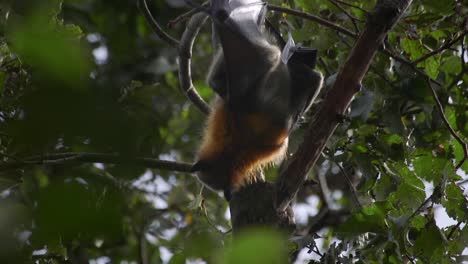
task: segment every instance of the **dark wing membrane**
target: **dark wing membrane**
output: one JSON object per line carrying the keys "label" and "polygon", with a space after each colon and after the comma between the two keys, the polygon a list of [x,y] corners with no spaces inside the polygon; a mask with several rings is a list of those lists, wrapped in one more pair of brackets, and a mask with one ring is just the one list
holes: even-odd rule
{"label": "dark wing membrane", "polygon": [[315,49],[304,47],[300,47],[300,46],[295,48],[293,54],[290,59],[291,63],[301,63],[307,66],[311,69],[314,69],[316,65],[317,57],[317,49]]}
{"label": "dark wing membrane", "polygon": [[[224,61],[219,65],[225,69],[218,69],[214,76],[219,78],[211,82],[218,84],[214,89],[226,100],[231,104],[237,105],[247,98],[253,91],[261,79],[272,67],[272,62],[269,56],[272,48],[265,37],[262,29],[266,10],[263,2],[248,0],[237,0],[233,1],[221,0],[215,0],[212,2],[214,26],[216,33],[219,38],[223,52],[223,57]],[[224,71],[225,77],[224,81],[221,77]],[[221,83],[225,83],[226,88],[222,87]]]}
{"label": "dark wing membrane", "polygon": [[291,85],[290,108],[288,112],[292,113],[294,117],[293,120],[294,123],[308,110],[320,91],[323,79],[322,74],[314,70],[317,59],[317,50],[311,48],[303,47],[295,45],[291,37],[290,38],[283,51],[282,57],[287,60],[291,81]]}

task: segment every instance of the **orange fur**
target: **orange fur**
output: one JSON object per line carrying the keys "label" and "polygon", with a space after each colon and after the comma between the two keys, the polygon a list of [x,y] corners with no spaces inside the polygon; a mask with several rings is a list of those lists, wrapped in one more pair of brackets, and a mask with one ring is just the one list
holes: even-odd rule
{"label": "orange fur", "polygon": [[198,153],[198,160],[208,163],[209,167],[200,171],[199,176],[200,180],[209,186],[214,189],[237,188],[246,183],[256,181],[256,173],[265,166],[281,160],[286,152],[288,141],[288,128],[279,126],[273,123],[267,113],[245,113],[241,114],[230,111],[222,99],[216,98],[212,112],[208,119],[202,143]]}

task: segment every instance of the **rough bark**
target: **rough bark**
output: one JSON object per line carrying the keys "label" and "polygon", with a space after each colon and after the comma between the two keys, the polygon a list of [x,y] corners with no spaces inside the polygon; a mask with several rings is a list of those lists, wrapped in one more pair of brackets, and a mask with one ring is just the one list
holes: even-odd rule
{"label": "rough bark", "polygon": [[292,231],[295,227],[294,216],[292,209],[290,206],[282,213],[278,214],[274,204],[274,184],[269,182],[258,182],[246,186],[237,192],[233,193],[230,203],[231,220],[234,233],[243,228],[251,226],[266,226],[273,227],[288,231]]}

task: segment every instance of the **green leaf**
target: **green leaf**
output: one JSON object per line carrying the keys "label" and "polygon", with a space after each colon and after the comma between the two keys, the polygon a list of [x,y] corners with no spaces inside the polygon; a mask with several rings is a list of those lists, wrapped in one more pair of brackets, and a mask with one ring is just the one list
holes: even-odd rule
{"label": "green leaf", "polygon": [[39,228],[35,234],[40,241],[45,241],[59,237],[65,241],[68,241],[78,236],[85,238],[97,236],[114,238],[119,237],[121,230],[122,217],[120,209],[122,201],[118,194],[110,188],[100,189],[95,191],[91,190],[86,187],[75,182],[71,182],[66,184],[50,184],[46,188],[42,188],[37,201],[37,205],[35,212],[36,223]]}
{"label": "green leaf", "polygon": [[[452,138],[450,141],[450,144],[453,150],[453,154],[455,158],[455,164],[459,164],[464,158],[464,152],[463,147],[456,139]],[[468,170],[468,161],[465,161],[462,166],[461,169],[465,171],[467,174]]]}
{"label": "green leaf", "polygon": [[[425,198],[424,186],[416,186],[406,182],[400,184],[396,192],[392,193],[389,200],[394,203],[395,207],[404,210],[411,209],[413,210],[419,207],[423,202]],[[422,183],[421,181],[421,185],[423,185]]]}
{"label": "green leaf", "polygon": [[433,30],[435,31],[430,31],[429,33],[434,39],[438,40],[447,36],[447,34],[442,30]]}
{"label": "green leaf", "polygon": [[414,251],[413,255],[418,256],[427,263],[436,263],[443,258],[443,254],[445,249],[445,240],[443,235],[440,229],[436,226],[433,221],[426,226],[425,231],[420,233],[420,236],[416,240],[414,246]]}
{"label": "green leaf", "polygon": [[385,134],[387,135],[383,135],[379,138],[382,139],[384,141],[389,145],[395,144],[399,144],[403,143],[403,140],[401,136],[397,134],[389,134],[391,135]]}
{"label": "green leaf", "polygon": [[424,152],[419,152],[422,154],[417,154],[413,160],[413,164],[415,171],[416,175],[420,177],[429,181],[433,181],[438,182],[441,178],[443,174],[443,171],[448,164],[446,159],[433,156],[431,152],[426,151]]}
{"label": "green leaf", "polygon": [[424,228],[427,223],[427,219],[422,215],[416,215],[412,220],[411,222],[411,226],[417,230],[422,230]]}
{"label": "green leaf", "polygon": [[374,194],[377,201],[383,201],[387,199],[389,195],[395,191],[396,191],[397,185],[397,181],[391,176],[387,173],[382,173],[374,188],[373,189]]}
{"label": "green leaf", "polygon": [[440,59],[435,56],[432,56],[424,61],[424,68],[426,73],[433,79],[437,79],[439,73]]}
{"label": "green leaf", "polygon": [[455,56],[450,56],[444,60],[440,68],[441,71],[446,72],[453,74],[455,74],[461,71],[461,63],[459,57]]}
{"label": "green leaf", "polygon": [[360,212],[353,214],[345,223],[338,227],[337,232],[338,233],[346,237],[349,237],[369,232],[379,233],[384,234],[387,228],[385,220],[386,214],[390,206],[385,202],[376,202],[369,206],[362,208]]}
{"label": "green leaf", "polygon": [[446,116],[449,122],[452,127],[456,127],[457,117],[456,119],[456,114],[455,110],[451,107],[447,106],[444,110]]}
{"label": "green leaf", "polygon": [[416,40],[412,40],[407,38],[404,38],[401,44],[406,53],[408,53],[408,54],[412,61],[413,60],[417,59],[423,55],[423,54],[420,42]]}
{"label": "green leaf", "polygon": [[287,245],[286,245],[283,237],[277,233],[271,230],[257,230],[245,230],[238,236],[236,238],[231,246],[225,250],[218,263],[234,264],[241,263],[287,263]]}
{"label": "green leaf", "polygon": [[452,10],[454,9],[454,3],[456,2],[450,1],[430,0],[422,0],[421,2],[430,10],[436,13],[441,14],[447,14]]}
{"label": "green leaf", "polygon": [[447,186],[445,190],[445,194],[442,200],[442,204],[445,208],[449,216],[459,221],[465,220],[467,217],[468,208],[468,204],[462,190],[457,184],[452,183]]}
{"label": "green leaf", "polygon": [[368,152],[368,148],[363,144],[356,144],[354,145],[353,146],[353,151],[357,152],[358,153],[366,153]]}
{"label": "green leaf", "polygon": [[393,172],[400,176],[400,181],[398,187],[396,191],[390,195],[389,201],[393,203],[395,208],[405,210],[409,209],[413,210],[420,206],[420,204],[424,201],[425,197],[424,185],[422,181],[416,176],[414,172],[409,169],[404,163],[398,163],[388,163],[387,166]]}

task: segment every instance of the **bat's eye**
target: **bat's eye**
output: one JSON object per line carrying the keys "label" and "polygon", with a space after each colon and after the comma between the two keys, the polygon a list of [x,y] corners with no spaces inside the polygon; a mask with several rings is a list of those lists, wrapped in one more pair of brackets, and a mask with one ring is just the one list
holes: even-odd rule
{"label": "bat's eye", "polygon": [[217,11],[216,11],[215,15],[216,19],[217,19],[221,22],[223,22],[227,19],[229,15],[227,11],[222,9]]}

